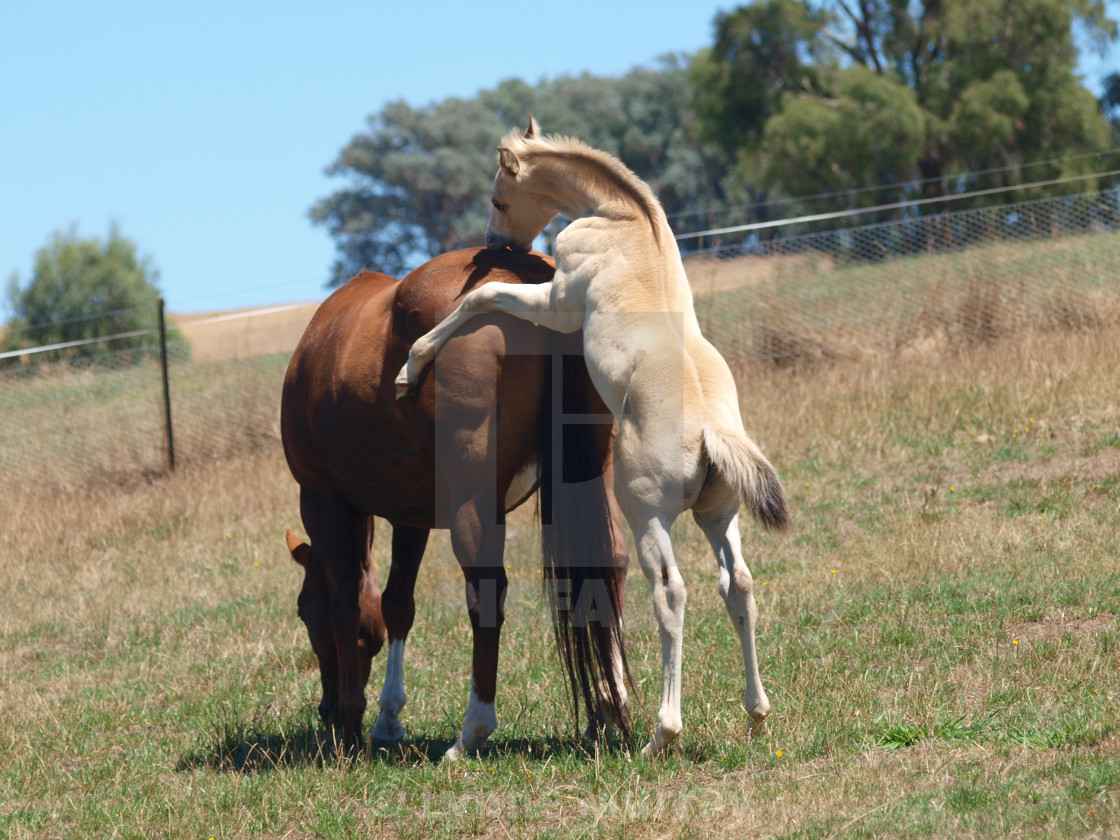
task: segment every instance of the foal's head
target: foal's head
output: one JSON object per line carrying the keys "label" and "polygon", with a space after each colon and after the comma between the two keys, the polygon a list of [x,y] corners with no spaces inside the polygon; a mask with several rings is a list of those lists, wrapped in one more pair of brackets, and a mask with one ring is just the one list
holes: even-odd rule
{"label": "foal's head", "polygon": [[[326,575],[321,560],[310,544],[300,541],[289,528],[286,534],[287,544],[293,558],[304,570],[304,579],[297,603],[299,616],[306,626],[312,647],[319,661],[323,695],[319,708],[320,717],[328,724],[338,723],[338,658],[331,624]],[[373,657],[382,647],[387,635],[381,608],[381,593],[375,577],[372,573],[363,573],[359,588],[359,604],[360,612],[358,646],[363,686],[368,682]]]}
{"label": "foal's head", "polygon": [[495,179],[491,201],[492,207],[486,231],[486,243],[489,248],[509,247],[517,251],[529,251],[536,238],[556,214],[558,209],[554,200],[542,192],[534,191],[528,182],[528,167],[524,165],[522,157],[524,141],[540,138],[540,129],[531,115],[529,125],[519,138],[514,131],[503,140],[503,146],[498,149],[500,166]]}

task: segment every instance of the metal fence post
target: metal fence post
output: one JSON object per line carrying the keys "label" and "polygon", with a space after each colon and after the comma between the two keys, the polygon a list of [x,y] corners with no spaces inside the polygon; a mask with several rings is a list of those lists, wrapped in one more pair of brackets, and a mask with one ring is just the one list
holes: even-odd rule
{"label": "metal fence post", "polygon": [[164,299],[158,298],[158,317],[160,352],[160,363],[162,376],[163,402],[165,425],[165,435],[168,469],[170,473],[175,467],[175,459],[172,424],[168,368],[167,342],[164,309]]}

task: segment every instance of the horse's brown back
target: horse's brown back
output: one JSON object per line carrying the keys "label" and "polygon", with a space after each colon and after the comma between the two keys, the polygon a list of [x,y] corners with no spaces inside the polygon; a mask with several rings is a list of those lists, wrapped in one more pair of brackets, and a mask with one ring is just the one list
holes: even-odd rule
{"label": "horse's brown back", "polygon": [[[428,528],[443,526],[436,515],[436,467],[447,447],[468,452],[478,448],[478,466],[503,488],[535,457],[537,420],[545,377],[546,330],[502,315],[478,320],[448,343],[433,371],[427,372],[416,400],[397,401],[392,376],[406,360],[410,344],[454,309],[464,294],[486,282],[542,282],[551,279],[555,266],[545,255],[479,250],[453,252],[438,257],[400,281],[377,272],[362,272],[331,295],[316,313],[294,353],[286,376],[282,400],[282,435],[289,466],[300,487],[337,492],[360,514],[381,516],[397,524]],[[470,440],[469,435],[486,435],[495,424],[497,448],[489,438]],[[436,427],[455,432],[437,443]],[[499,395],[499,378],[507,384]]]}

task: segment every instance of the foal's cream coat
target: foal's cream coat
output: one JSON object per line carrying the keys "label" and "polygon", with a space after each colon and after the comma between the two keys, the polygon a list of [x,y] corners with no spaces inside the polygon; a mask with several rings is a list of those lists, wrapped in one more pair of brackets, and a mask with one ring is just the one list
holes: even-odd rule
{"label": "foal's cream coat", "polygon": [[668,532],[681,512],[689,509],[713,546],[719,569],[719,589],[741,644],[746,684],[744,700],[753,731],[764,723],[771,709],[759,676],[755,648],[756,609],[751,576],[742,558],[736,512],[743,501],[764,527],[782,528],[788,516],[781,484],[774,469],[744,431],[735,384],[726,362],[700,332],[680,255],[662,209],[647,186],[616,159],[569,138],[542,137],[534,120],[523,134],[514,130],[503,139],[487,235],[488,245],[527,248],[557,212],[573,221],[556,239],[557,270],[553,282],[531,287],[491,283],[468,295],[458,310],[416,342],[397,380],[398,395],[409,393],[441,345],[468,319],[482,312],[503,311],[565,333],[583,329],[585,357],[593,382],[619,424],[614,450],[616,495],[633,532],[641,565],[651,587],[662,646],[662,694],[657,726],[643,755],[661,752],[681,730],[680,701],[682,642],[686,589],[675,562]]}

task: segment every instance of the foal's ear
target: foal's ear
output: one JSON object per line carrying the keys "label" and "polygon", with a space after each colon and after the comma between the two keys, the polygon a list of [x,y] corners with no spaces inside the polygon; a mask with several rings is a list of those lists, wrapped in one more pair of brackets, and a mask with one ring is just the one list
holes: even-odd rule
{"label": "foal's ear", "polygon": [[311,551],[311,547],[296,537],[290,528],[286,530],[286,540],[288,548],[294,560],[302,566],[306,568],[310,559]]}
{"label": "foal's ear", "polygon": [[518,158],[510,149],[503,147],[498,147],[500,167],[511,177],[518,175],[520,164]]}
{"label": "foal's ear", "polygon": [[539,126],[534,117],[530,114],[528,127],[524,130],[523,137],[525,139],[534,139],[541,136],[541,132]]}

